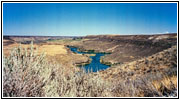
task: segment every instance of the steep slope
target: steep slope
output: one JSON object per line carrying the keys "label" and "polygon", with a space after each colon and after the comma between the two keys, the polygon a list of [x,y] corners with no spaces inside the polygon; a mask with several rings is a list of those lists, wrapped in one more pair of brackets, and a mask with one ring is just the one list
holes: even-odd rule
{"label": "steep slope", "polygon": [[[146,57],[139,60],[138,60],[125,64],[113,66],[109,68],[106,70],[100,72],[101,76],[106,80],[108,80],[115,84],[115,89],[116,91],[120,89],[117,88],[117,86],[122,86],[123,83],[123,88],[131,88],[132,90],[131,84],[135,90],[139,90],[134,93],[138,93],[135,95],[142,96],[148,96],[161,95],[159,94],[167,96],[177,90],[177,46],[174,46],[170,48],[162,51],[151,56]],[[122,92],[121,92],[118,94],[122,94]],[[155,93],[153,94],[148,94],[150,93]]]}
{"label": "steep slope", "polygon": [[153,76],[158,73],[158,74],[160,73],[165,74],[169,76],[169,75],[176,74],[177,72],[177,46],[174,46],[170,48],[162,51],[151,56],[146,57],[136,61],[131,62],[126,64],[118,65],[113,66],[108,69],[104,71],[101,72],[104,73],[104,77],[109,76],[109,77],[112,76],[111,78],[116,78],[114,79],[122,78],[124,79],[128,77],[132,78],[140,76],[145,75],[148,77],[149,75],[153,75]]}

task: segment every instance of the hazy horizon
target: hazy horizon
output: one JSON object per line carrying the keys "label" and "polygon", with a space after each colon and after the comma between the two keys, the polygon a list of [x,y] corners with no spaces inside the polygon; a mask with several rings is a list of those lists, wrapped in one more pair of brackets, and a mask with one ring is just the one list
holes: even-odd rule
{"label": "hazy horizon", "polygon": [[173,33],[177,33],[177,3],[3,3],[3,35],[36,36],[76,36],[99,35],[112,34],[123,35],[147,35],[158,34]]}
{"label": "hazy horizon", "polygon": [[2,35],[5,36],[46,36],[44,37],[48,36],[46,37],[50,36],[55,37],[53,36],[66,37],[82,37],[87,36],[100,35],[159,35],[172,34],[178,34],[176,33],[159,33],[155,34],[95,34],[91,35],[93,34],[83,35],[84,36],[80,35],[82,36],[78,35],[74,36],[76,35],[72,36],[74,35],[7,35],[9,34],[6,35]]}

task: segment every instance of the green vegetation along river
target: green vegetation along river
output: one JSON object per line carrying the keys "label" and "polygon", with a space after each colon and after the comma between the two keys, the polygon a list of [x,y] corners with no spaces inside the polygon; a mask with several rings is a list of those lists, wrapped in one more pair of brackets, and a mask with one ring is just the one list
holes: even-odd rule
{"label": "green vegetation along river", "polygon": [[95,56],[90,56],[90,57],[92,60],[90,64],[82,65],[81,68],[85,69],[86,72],[97,72],[98,71],[107,69],[109,66],[110,68],[110,66],[100,63],[100,57],[106,55],[106,53],[102,53],[88,52],[84,52],[78,51],[78,48],[70,46],[67,47],[72,51],[72,52],[80,54],[95,54]]}

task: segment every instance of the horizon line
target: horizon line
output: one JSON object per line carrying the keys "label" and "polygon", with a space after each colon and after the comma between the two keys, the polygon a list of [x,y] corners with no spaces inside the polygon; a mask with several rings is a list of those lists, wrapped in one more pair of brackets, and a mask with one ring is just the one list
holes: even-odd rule
{"label": "horizon line", "polygon": [[55,36],[60,37],[81,37],[90,36],[94,36],[107,35],[123,35],[121,36],[128,35],[162,35],[173,34],[177,34],[177,32],[174,32],[170,33],[152,33],[146,34],[148,33],[140,34],[91,34],[83,36],[78,35],[80,36],[76,35],[77,36],[71,35],[72,36],[65,35],[61,36],[63,35],[55,35],[49,36],[51,35],[2,35],[5,36],[17,36],[17,37],[19,36],[23,36],[32,37],[30,36],[34,37],[32,36],[36,37],[34,36],[40,37],[44,37],[42,36],[47,37],[57,37]]}

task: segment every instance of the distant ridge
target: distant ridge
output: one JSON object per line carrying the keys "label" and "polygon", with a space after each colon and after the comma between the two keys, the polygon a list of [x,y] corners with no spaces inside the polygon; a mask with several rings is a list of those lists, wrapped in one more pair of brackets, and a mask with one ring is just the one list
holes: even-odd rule
{"label": "distant ridge", "polygon": [[82,36],[39,36],[37,35],[38,36],[33,35],[35,36],[31,35],[23,35],[25,36],[21,35],[3,35],[3,37],[9,37],[7,36],[12,37],[84,37]]}
{"label": "distant ridge", "polygon": [[126,34],[107,34],[93,35],[88,35],[85,37],[89,37],[102,36],[151,36],[158,35],[156,36],[165,35],[173,35],[178,33],[163,33],[161,34],[132,34],[134,35],[128,34],[130,35]]}

